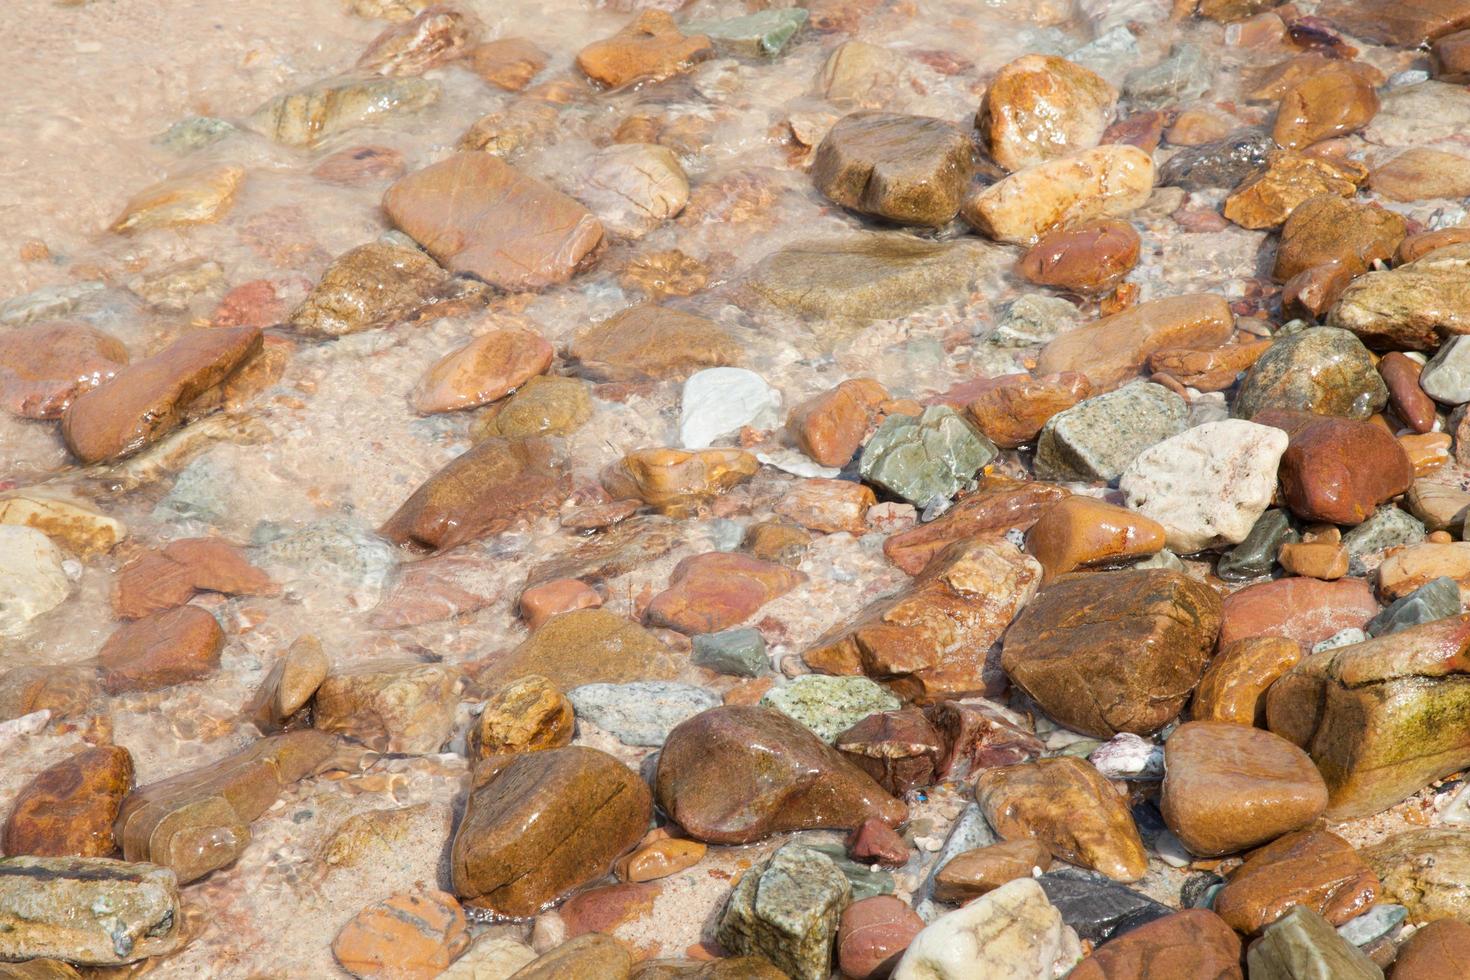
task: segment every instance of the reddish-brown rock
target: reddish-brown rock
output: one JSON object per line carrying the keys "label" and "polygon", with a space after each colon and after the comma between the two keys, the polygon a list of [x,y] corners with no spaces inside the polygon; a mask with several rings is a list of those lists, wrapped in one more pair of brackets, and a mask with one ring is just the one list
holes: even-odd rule
{"label": "reddish-brown rock", "polygon": [[1328,70],[1312,74],[1288,88],[1282,97],[1273,130],[1273,137],[1280,146],[1290,149],[1301,149],[1320,141],[1353,133],[1367,125],[1379,111],[1380,103],[1374,87],[1358,73],[1345,70]]}
{"label": "reddish-brown rock", "polygon": [[397,894],[365,908],[345,924],[332,941],[332,952],[338,963],[353,976],[365,980],[433,980],[470,946],[471,940],[464,911],[452,896],[435,889],[419,894]]}
{"label": "reddish-brown rock", "polygon": [[1215,912],[1240,934],[1254,935],[1298,905],[1308,906],[1337,926],[1368,910],[1379,896],[1379,881],[1351,845],[1336,835],[1323,830],[1303,830],[1283,837],[1253,852],[1219,892],[1214,905]]}
{"label": "reddish-brown rock", "polygon": [[1137,265],[1141,242],[1137,233],[1129,223],[1115,219],[1103,219],[1048,233],[1025,253],[1018,265],[1019,273],[1033,283],[1085,293],[1102,293],[1112,288]]}
{"label": "reddish-brown rock", "polygon": [[841,467],[848,463],[861,445],[877,417],[879,405],[888,399],[888,392],[877,381],[867,378],[845,380],[834,388],[794,406],[787,419],[787,428],[799,448],[823,466]]}
{"label": "reddish-brown rock", "polygon": [[[1302,644],[1286,637],[1266,635],[1240,639],[1222,647],[1221,652],[1212,660],[1195,692],[1190,713],[1192,720],[1223,722],[1264,727],[1266,715],[1266,693],[1272,684],[1301,660]],[[1231,609],[1227,598],[1225,620],[1230,623]]]}
{"label": "reddish-brown rock", "polygon": [[219,664],[219,657],[225,641],[225,634],[213,616],[195,605],[183,607],[151,615],[123,625],[111,634],[97,654],[105,689],[111,694],[152,690],[207,677]]}
{"label": "reddish-brown rock", "polygon": [[1228,340],[1234,328],[1234,317],[1225,298],[1210,294],[1189,294],[1148,301],[1063,334],[1046,345],[1037,357],[1036,373],[1079,372],[1101,390],[1114,388],[1136,376],[1154,352],[1169,347],[1218,345]]}
{"label": "reddish-brown rock", "polygon": [[1439,248],[1470,242],[1470,227],[1453,227],[1430,232],[1423,232],[1407,236],[1400,245],[1395,258],[1395,265],[1407,264]]}
{"label": "reddish-brown rock", "polygon": [[257,327],[196,329],[157,354],[119,370],[110,382],[76,396],[62,416],[62,434],[70,451],[85,464],[112,461],[137,452],[183,423],[191,403],[223,380],[263,347],[262,335]]}
{"label": "reddish-brown rock", "polygon": [[1358,187],[1367,177],[1367,169],[1360,164],[1345,159],[1331,160],[1290,150],[1278,150],[1271,153],[1266,167],[1257,171],[1238,186],[1226,200],[1222,212],[1229,220],[1245,228],[1257,230],[1272,228],[1282,225],[1299,205],[1316,196],[1330,194],[1346,198],[1354,196]]}
{"label": "reddish-brown rock", "polygon": [[709,504],[713,499],[752,477],[761,467],[754,455],[742,450],[719,448],[691,451],[668,448],[637,449],[603,470],[602,487],[615,499],[638,499],[673,517],[686,516]]}
{"label": "reddish-brown rock", "polygon": [[891,562],[910,575],[918,575],[938,553],[957,541],[983,535],[1003,535],[1008,529],[1027,531],[1048,507],[1069,495],[1067,490],[1053,484],[1037,482],[1015,483],[1001,479],[990,479],[982,489],[961,499],[938,519],[889,536],[884,543],[884,554]]}
{"label": "reddish-brown rock", "polygon": [[1462,155],[1423,147],[1416,147],[1405,151],[1373,169],[1369,184],[1375,192],[1389,200],[1406,202],[1463,197],[1470,193],[1470,159]]}
{"label": "reddish-brown rock", "polygon": [[6,329],[0,336],[0,408],[25,418],[40,419],[59,419],[71,402],[79,395],[109,381],[129,362],[127,347],[111,336],[83,323],[58,321]]}
{"label": "reddish-brown rock", "polygon": [[622,311],[594,325],[577,335],[570,345],[570,354],[578,361],[581,372],[595,380],[621,382],[673,379],[682,379],[700,369],[737,364],[742,360],[742,347],[724,327],[704,317],[656,304],[640,304]]}
{"label": "reddish-brown rock", "polygon": [[1398,351],[1386,353],[1379,361],[1377,368],[1389,391],[1390,404],[1397,415],[1415,432],[1422,433],[1431,431],[1435,422],[1437,409],[1434,400],[1420,388],[1419,379],[1423,365]]}
{"label": "reddish-brown rock", "polygon": [[1362,628],[1379,610],[1371,585],[1362,579],[1349,578],[1328,582],[1299,578],[1284,578],[1247,587],[1230,595],[1224,601],[1219,641],[1222,651],[1241,639],[1264,636],[1286,637],[1307,650],[1346,628]]}
{"label": "reddish-brown rock", "polygon": [[1075,967],[1068,976],[1073,980],[1243,980],[1240,938],[1219,916],[1206,909],[1188,909],[1147,923],[1112,939]]}
{"label": "reddish-brown rock", "polygon": [[1152,372],[1167,374],[1182,384],[1203,391],[1221,391],[1229,388],[1271,347],[1271,340],[1260,340],[1207,348],[1170,347],[1154,352],[1149,359],[1149,368]]}
{"label": "reddish-brown rock", "polygon": [[440,359],[426,371],[413,395],[413,407],[422,415],[476,407],[502,398],[549,368],[554,356],[553,348],[539,335],[523,330],[492,330]]}
{"label": "reddish-brown rock", "polygon": [[1283,315],[1305,320],[1320,320],[1332,308],[1355,277],[1351,266],[1335,260],[1311,268],[1297,274],[1283,284],[1281,298]]}
{"label": "reddish-brown rock", "polygon": [[1385,428],[1370,422],[1270,409],[1255,415],[1253,421],[1285,430],[1291,438],[1278,470],[1282,496],[1293,513],[1304,520],[1356,525],[1369,518],[1378,505],[1407,491],[1414,481],[1414,468],[1403,448]]}
{"label": "reddish-brown rock", "polygon": [[481,537],[502,532],[518,520],[546,513],[559,506],[570,491],[570,478],[561,464],[553,461],[550,446],[540,438],[512,439],[490,437],[480,442],[429,478],[381,527],[379,534],[398,545],[412,544],[441,552]]}
{"label": "reddish-brown rock", "polygon": [[737,625],[756,613],[766,603],[786,593],[806,580],[806,575],[777,563],[767,562],[738,553],[713,552],[684,558],[671,572],[669,588],[655,596],[646,609],[646,618],[649,623],[688,633],[717,632]]}
{"label": "reddish-brown rock", "polygon": [[683,36],[669,14],[660,10],[646,10],[613,37],[587,45],[577,54],[576,63],[587,76],[609,87],[615,88],[637,81],[657,81],[688,70],[695,64],[713,56],[714,49],[709,38],[703,35]]}
{"label": "reddish-brown rock", "polygon": [[1046,510],[1026,534],[1026,550],[1042,564],[1045,582],[1081,567],[1120,561],[1156,553],[1165,546],[1165,530],[1162,525],[1132,510],[1089,497],[1075,495],[1058,502]]}
{"label": "reddish-brown rock", "polygon": [[1455,919],[1446,918],[1436,920],[1421,927],[1399,948],[1392,972],[1393,980],[1457,980],[1470,975],[1470,925]]}
{"label": "reddish-brown rock", "polygon": [[1465,0],[1400,0],[1388,7],[1372,0],[1329,0],[1318,7],[1317,14],[1347,33],[1367,41],[1412,48],[1470,26],[1470,3]]}
{"label": "reddish-brown rock", "polygon": [[849,856],[856,861],[868,864],[878,864],[889,867],[901,867],[907,863],[911,855],[911,849],[898,832],[877,818],[868,818],[848,836],[846,845]]}
{"label": "reddish-brown rock", "polygon": [[575,579],[556,579],[527,588],[522,594],[519,601],[520,613],[533,631],[554,616],[576,609],[601,607],[603,601],[601,595],[584,583]]}
{"label": "reddish-brown rock", "polygon": [[1394,254],[1407,233],[1407,224],[1402,216],[1373,204],[1361,204],[1328,194],[1309,199],[1297,207],[1283,225],[1273,273],[1275,279],[1283,282],[1311,269],[1334,261],[1340,263],[1351,278],[1364,273],[1376,262],[1387,262]]}
{"label": "reddish-brown rock", "polygon": [[19,791],[4,827],[3,851],[6,856],[28,855],[94,857],[110,857],[118,847],[112,828],[124,798],[132,788],[134,771],[132,756],[125,748],[114,746],[89,747],[40,772]]}
{"label": "reddish-brown rock", "polygon": [[880,980],[888,975],[913,939],[925,926],[924,921],[903,901],[892,895],[878,895],[854,902],[843,911],[838,927],[837,952],[842,975],[857,980]]}
{"label": "reddish-brown rock", "polygon": [[933,785],[936,781],[936,769],[947,746],[922,712],[912,706],[895,711],[876,712],[863,719],[837,736],[835,747],[852,762],[865,771],[894,796],[901,796],[911,789]]}
{"label": "reddish-brown rock", "polygon": [[983,699],[975,698],[941,702],[925,707],[926,717],[940,734],[945,750],[936,767],[937,781],[961,780],[989,768],[1029,761],[1041,756],[1045,746],[1034,734],[1023,716]]}
{"label": "reddish-brown rock", "polygon": [[329,183],[351,186],[372,182],[397,179],[404,174],[406,167],[402,154],[391,147],[372,145],[350,147],[333,153],[322,159],[312,171],[312,175]]}
{"label": "reddish-brown rock", "polygon": [[808,529],[829,533],[842,531],[861,536],[867,529],[866,514],[877,501],[873,491],[865,485],[846,480],[813,478],[803,480],[792,486],[772,508],[777,515]]}
{"label": "reddish-brown rock", "polygon": [[548,63],[548,55],[531,41],[521,38],[501,38],[472,47],[459,62],[489,84],[508,91],[522,91]]}
{"label": "reddish-brown rock", "polygon": [[985,435],[1001,448],[1014,448],[1033,442],[1047,421],[1054,415],[1076,404],[1092,394],[1092,388],[1087,378],[1075,371],[1037,377],[1021,374],[1000,376],[968,402],[967,410]]}
{"label": "reddish-brown rock", "polygon": [[1051,853],[1043,843],[1030,839],[1017,839],[986,846],[960,853],[939,869],[935,877],[933,896],[936,900],[962,904],[987,893],[1014,879],[1031,877],[1034,869],[1048,870],[1052,863]]}
{"label": "reddish-brown rock", "polygon": [[189,538],[173,541],[161,550],[147,549],[120,569],[114,584],[112,599],[113,610],[120,619],[136,619],[149,614],[185,605],[197,591],[211,591],[229,595],[274,596],[281,591],[265,572],[250,564],[238,547],[220,538]]}

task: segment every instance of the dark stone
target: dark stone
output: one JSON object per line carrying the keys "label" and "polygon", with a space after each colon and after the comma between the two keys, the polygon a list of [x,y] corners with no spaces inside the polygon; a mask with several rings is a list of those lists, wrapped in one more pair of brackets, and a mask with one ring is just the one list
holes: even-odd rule
{"label": "dark stone", "polygon": [[1365,632],[1374,637],[1395,632],[1399,630],[1455,615],[1461,611],[1460,591],[1456,580],[1447,576],[1442,576],[1428,582],[1386,607],[1367,624]]}
{"label": "dark stone", "polygon": [[1154,920],[1172,914],[1174,910],[1102,875],[1071,868],[1062,868],[1045,874],[1036,879],[1053,905],[1059,910],[1065,923],[1073,928],[1081,938],[1098,943]]}
{"label": "dark stone", "polygon": [[1227,880],[1222,876],[1212,872],[1202,871],[1190,874],[1181,889],[1180,896],[1180,908],[1208,908],[1212,904],[1213,892]]}
{"label": "dark stone", "polygon": [[1268,134],[1248,131],[1233,134],[1221,140],[1182,150],[1160,167],[1157,181],[1160,186],[1175,186],[1192,191],[1210,188],[1234,188],[1252,172],[1265,165],[1269,151],[1274,148],[1274,142]]}
{"label": "dark stone", "polygon": [[1244,581],[1268,574],[1274,566],[1281,544],[1299,542],[1299,535],[1291,528],[1289,517],[1284,510],[1272,508],[1266,511],[1258,518],[1245,540],[1225,553],[1217,563],[1216,574],[1225,581]]}

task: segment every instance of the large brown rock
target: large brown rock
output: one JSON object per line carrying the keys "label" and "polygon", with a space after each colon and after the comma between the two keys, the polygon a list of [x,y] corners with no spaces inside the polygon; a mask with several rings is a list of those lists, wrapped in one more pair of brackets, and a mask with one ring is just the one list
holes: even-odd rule
{"label": "large brown rock", "polygon": [[1116,219],[1103,219],[1048,233],[1025,253],[1018,264],[1018,272],[1030,282],[1089,294],[1106,292],[1118,284],[1137,264],[1141,246],[1140,236],[1128,222]]}
{"label": "large brown rock", "polygon": [[3,851],[6,856],[26,855],[93,857],[108,857],[118,848],[112,827],[123,800],[132,787],[134,769],[131,754],[120,746],[89,747],[40,772],[18,793],[3,832]]}
{"label": "large brown rock", "polygon": [[1438,919],[1418,929],[1400,948],[1394,963],[1393,980],[1457,980],[1470,974],[1470,925],[1455,919]]}
{"label": "large brown rock", "polygon": [[273,596],[281,591],[265,572],[251,565],[239,548],[220,538],[186,538],[175,540],[159,550],[148,549],[140,553],[119,570],[113,587],[112,606],[119,619],[133,619],[186,604],[199,590],[232,595]]}
{"label": "large brown rock", "polygon": [[572,889],[606,875],[616,859],[642,838],[652,815],[652,798],[639,776],[608,754],[586,747],[571,746],[517,755],[472,791],[453,843],[450,860],[454,892],[469,905],[504,916],[531,916]]}
{"label": "large brown rock", "polygon": [[216,763],[135,789],[124,801],[114,829],[125,856],[129,861],[147,861],[170,868],[184,884],[234,862],[250,842],[250,823],[273,805],[286,788],[306,777],[342,765],[341,743],[333,734],[306,730],[264,738]]}
{"label": "large brown rock", "polygon": [[1187,909],[1144,924],[1104,944],[1068,974],[1070,980],[1243,980],[1240,938],[1220,917],[1207,909]]}
{"label": "large brown rock", "polygon": [[1036,373],[1080,372],[1099,390],[1111,389],[1138,375],[1152,353],[1169,347],[1218,345],[1229,339],[1235,324],[1227,300],[1214,294],[1189,294],[1148,301],[1068,332],[1047,344],[1037,358]]}
{"label": "large brown rock", "polygon": [[838,627],[803,654],[806,665],[824,673],[867,676],[882,681],[908,700],[927,700],[971,694],[1000,695],[1005,682],[990,652],[1017,612],[1033,597],[1041,579],[1042,565],[1000,537],[980,537],[955,544],[935,558],[910,586],[891,597],[880,599],[861,612],[855,622]]}
{"label": "large brown rock", "polygon": [[85,464],[114,461],[137,452],[166,435],[184,422],[191,403],[220,383],[263,347],[262,335],[257,327],[194,329],[157,354],[119,370],[110,382],[76,396],[62,416],[62,435],[70,451]]}
{"label": "large brown rock", "polygon": [[975,797],[991,826],[1004,840],[1034,839],[1046,846],[1054,858],[1094,870],[1118,881],[1136,881],[1147,873],[1147,855],[1125,799],[1089,762],[1069,755],[986,770],[975,783]]}
{"label": "large brown rock", "polygon": [[503,532],[518,520],[547,513],[559,506],[570,492],[570,478],[563,466],[553,460],[550,446],[540,438],[512,439],[490,437],[480,442],[432,476],[384,523],[379,534],[399,545],[411,544],[441,552],[478,538]]}
{"label": "large brown rock", "polygon": [[835,124],[817,148],[812,167],[812,179],[819,190],[834,202],[858,212],[904,224],[940,228],[955,218],[973,171],[972,148],[968,136],[952,123],[931,117],[857,111],[842,118]]}
{"label": "large brown rock", "polygon": [[25,418],[42,419],[60,418],[70,403],[80,394],[111,380],[130,361],[126,347],[114,337],[81,322],[56,321],[6,329],[0,336],[0,408]]}
{"label": "large brown rock", "polygon": [[410,245],[381,241],[375,241],[352,249],[335,258],[327,267],[318,283],[290,316],[290,325],[298,332],[308,336],[325,338],[338,337],[378,327],[384,327],[407,318],[434,298],[436,289],[447,279],[445,271],[427,255]]}
{"label": "large brown rock", "polygon": [[225,642],[225,634],[213,616],[198,606],[184,606],[126,623],[111,634],[97,654],[104,687],[109,694],[154,690],[207,677],[219,664],[219,657]]}
{"label": "large brown rock", "polygon": [[673,379],[680,380],[700,369],[737,364],[743,359],[741,345],[724,327],[701,316],[654,304],[641,304],[622,311],[590,327],[576,336],[570,345],[570,353],[583,373],[595,380],[617,382]]}
{"label": "large brown rock", "polygon": [[1179,714],[1203,673],[1222,621],[1221,600],[1214,590],[1176,571],[1151,569],[1077,574],[1063,577],[1043,590],[1021,612],[1005,637],[1001,663],[1009,676],[1062,725],[1085,734],[1106,739],[1122,731],[1144,734],[1156,731]]}
{"label": "large brown rock", "polygon": [[1347,578],[1332,582],[1296,577],[1289,577],[1252,585],[1233,593],[1224,600],[1219,645],[1223,652],[1239,641],[1256,637],[1283,637],[1294,641],[1305,651],[1347,628],[1361,629],[1379,610],[1371,585],[1363,579]]}
{"label": "large brown rock", "polygon": [[889,536],[884,543],[884,554],[891,562],[910,575],[918,575],[937,554],[957,541],[986,534],[999,536],[1012,529],[1027,531],[1050,505],[1068,496],[1069,491],[1053,484],[1038,482],[1015,483],[998,478],[988,478],[984,487],[975,493],[962,497],[938,519]]}
{"label": "large brown rock", "polygon": [[907,806],[887,794],[874,780],[801,724],[776,710],[762,707],[726,705],[703,712],[673,728],[659,757],[655,792],[660,808],[693,838],[717,844],[744,844],[776,834],[818,828],[853,830],[872,816],[895,828],[907,818]]}
{"label": "large brown rock", "polygon": [[1329,0],[1319,6],[1317,13],[1338,28],[1364,40],[1412,48],[1450,33],[1470,26],[1470,3],[1465,0],[1403,0],[1387,5],[1370,0]]}
{"label": "large brown rock", "polygon": [[1193,854],[1210,857],[1234,853],[1269,841],[1317,820],[1327,805],[1327,788],[1311,759],[1299,747],[1267,731],[1231,722],[1193,721],[1176,728],[1165,745],[1165,775],[1160,803],[1165,822]]}
{"label": "large brown rock", "polygon": [[938,781],[962,780],[985,769],[1033,760],[1043,754],[1045,746],[1032,730],[1030,721],[1024,716],[981,698],[942,701],[925,708],[925,715],[940,734],[946,748],[935,769]]}
{"label": "large brown rock", "polygon": [[520,173],[491,153],[461,152],[397,180],[384,195],[383,208],[392,222],[425,248],[440,264],[452,271],[470,273],[492,285],[511,291],[537,290],[565,281],[594,260],[603,237],[602,225],[584,206],[539,180]]}
{"label": "large brown rock", "polygon": [[314,724],[318,730],[333,732],[359,742],[376,751],[409,754],[435,753],[451,735],[460,687],[459,669],[439,664],[392,660],[371,662],[331,673],[316,690]]}
{"label": "large brown rock", "polygon": [[977,115],[976,125],[995,162],[1008,171],[1015,171],[1097,146],[1111,120],[1118,92],[1108,82],[1091,70],[1055,56],[1028,54],[1003,66],[991,82]]}
{"label": "large brown rock", "polygon": [[647,622],[690,634],[718,632],[740,624],[758,611],[762,606],[806,581],[806,575],[777,563],[763,561],[740,553],[711,552],[682,559],[670,574],[669,587],[651,600],[646,611]]}
{"label": "large brown rock", "polygon": [[1277,471],[1282,495],[1291,511],[1303,520],[1356,525],[1370,517],[1379,505],[1407,491],[1414,482],[1413,466],[1401,445],[1385,428],[1366,421],[1317,416],[1301,412],[1270,410],[1255,414],[1253,421],[1283,429],[1291,437]]}
{"label": "large brown rock", "polygon": [[1345,268],[1347,276],[1354,277],[1367,271],[1374,262],[1390,260],[1408,232],[1404,217],[1376,205],[1361,204],[1333,195],[1322,195],[1307,200],[1295,209],[1282,228],[1280,245],[1273,270],[1273,278],[1284,282],[1316,266],[1336,261]]}
{"label": "large brown rock", "polygon": [[1324,916],[1331,923],[1338,926],[1371,908],[1381,891],[1378,879],[1349,843],[1326,830],[1308,830],[1291,833],[1253,852],[1231,876],[1216,898],[1214,909],[1234,930],[1246,935],[1256,934],[1300,904]]}
{"label": "large brown rock", "polygon": [[1274,683],[1267,697],[1267,717],[1271,730],[1305,749],[1316,763],[1329,789],[1328,819],[1342,820],[1374,813],[1394,805],[1436,779],[1470,765],[1470,615],[1459,615],[1310,656]]}

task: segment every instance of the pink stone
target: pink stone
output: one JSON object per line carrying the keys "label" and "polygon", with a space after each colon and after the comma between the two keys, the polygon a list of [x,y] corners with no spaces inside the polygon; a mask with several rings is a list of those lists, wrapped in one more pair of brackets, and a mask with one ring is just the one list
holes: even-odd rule
{"label": "pink stone", "polygon": [[895,830],[876,818],[867,818],[849,837],[847,843],[848,853],[854,860],[869,864],[878,864],[890,867],[899,867],[907,863],[910,855],[910,848],[901,836]]}
{"label": "pink stone", "polygon": [[576,579],[557,579],[527,588],[520,597],[520,612],[533,631],[554,616],[577,609],[601,607],[603,598],[591,587]]}
{"label": "pink stone", "polygon": [[1218,642],[1220,650],[1241,639],[1257,636],[1281,636],[1297,641],[1305,650],[1347,628],[1362,628],[1379,610],[1371,587],[1365,580],[1352,578],[1329,581],[1292,577],[1249,586],[1225,598],[1223,605],[1223,620]]}
{"label": "pink stone", "polygon": [[736,553],[711,552],[683,559],[671,573],[669,588],[655,596],[647,608],[646,618],[649,623],[688,633],[715,632],[741,624],[767,603],[806,581],[807,575],[779,564]]}
{"label": "pink stone", "polygon": [[845,909],[841,917],[838,934],[838,958],[843,975],[858,980],[875,980],[887,976],[901,955],[924,926],[923,920],[904,902],[892,895],[880,895],[854,902]]}

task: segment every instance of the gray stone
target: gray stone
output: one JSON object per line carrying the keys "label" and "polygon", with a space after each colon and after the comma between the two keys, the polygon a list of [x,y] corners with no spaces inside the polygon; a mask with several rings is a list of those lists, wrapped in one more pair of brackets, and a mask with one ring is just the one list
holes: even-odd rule
{"label": "gray stone", "polygon": [[639,681],[620,684],[600,683],[582,685],[566,692],[579,719],[585,719],[614,735],[619,741],[632,746],[657,747],[663,745],[671,728],[697,714],[722,702],[717,695],[700,687],[684,684],[655,681]]}
{"label": "gray stone", "polygon": [[813,843],[804,845],[825,855],[847,877],[852,889],[851,900],[855,902],[878,895],[894,894],[896,890],[895,882],[892,874],[886,871],[872,869],[847,857],[845,845],[837,843]]}
{"label": "gray stone", "polygon": [[1171,914],[1174,910],[1103,875],[1075,868],[1064,867],[1042,875],[1036,879],[1053,905],[1060,911],[1064,922],[1076,931],[1080,938],[1099,943],[1128,930]]}
{"label": "gray stone", "polygon": [[1236,417],[1249,419],[1265,409],[1285,409],[1364,420],[1382,409],[1388,401],[1388,390],[1363,343],[1350,332],[1330,326],[1303,330],[1277,341],[1255,362],[1241,383],[1232,412]]}
{"label": "gray stone", "polygon": [[182,119],[154,138],[154,143],[178,153],[188,153],[216,143],[238,130],[233,124],[223,119],[205,116],[196,116]]}
{"label": "gray stone", "polygon": [[1179,905],[1181,909],[1213,907],[1214,898],[1225,883],[1226,879],[1220,875],[1210,871],[1198,871],[1189,875],[1181,888]]}
{"label": "gray stone", "polygon": [[1428,582],[1396,600],[1367,623],[1366,631],[1369,636],[1379,636],[1389,634],[1413,626],[1456,615],[1462,610],[1459,588],[1455,579],[1442,575]]}
{"label": "gray stone", "polygon": [[1347,627],[1314,645],[1311,650],[1312,654],[1357,644],[1365,641],[1368,637],[1364,630],[1354,627]]}
{"label": "gray stone", "polygon": [[1448,405],[1459,405],[1470,401],[1470,336],[1461,335],[1450,338],[1424,367],[1419,379],[1420,387],[1435,400]]}
{"label": "gray stone", "polygon": [[918,418],[900,414],[891,415],[880,427],[861,452],[860,472],[864,480],[917,506],[923,506],[936,498],[950,498],[971,484],[978,473],[999,454],[997,448],[974,424],[948,406],[932,405]]}
{"label": "gray stone", "polygon": [[1374,905],[1369,911],[1350,920],[1337,928],[1338,934],[1348,942],[1357,947],[1363,947],[1388,934],[1406,920],[1408,911],[1405,906],[1391,903]]}
{"label": "gray stone", "polygon": [[811,674],[797,677],[782,686],[773,688],[761,698],[761,705],[775,709],[803,724],[829,745],[834,744],[838,735],[872,713],[896,710],[902,706],[900,700],[880,685],[866,677]]}
{"label": "gray stone", "polygon": [[747,627],[727,630],[721,632],[695,635],[692,640],[693,648],[692,661],[695,665],[721,673],[735,676],[754,677],[771,671],[764,639],[756,628]]}
{"label": "gray stone", "polygon": [[687,35],[705,35],[710,38],[719,52],[749,57],[776,57],[810,18],[805,8],[796,7],[783,9],[770,9],[726,20],[689,22],[680,30]]}
{"label": "gray stone", "polygon": [[1180,396],[1157,384],[1142,381],[1086,400],[1052,417],[1042,429],[1037,442],[1035,461],[1036,477],[1046,480],[1100,482],[1113,482],[1142,450],[1184,431],[1189,408]]}
{"label": "gray stone", "polygon": [[1159,186],[1174,186],[1190,191],[1236,187],[1251,173],[1265,165],[1268,154],[1276,145],[1269,134],[1253,131],[1242,131],[1213,142],[1180,150],[1158,169]]}
{"label": "gray stone", "polygon": [[261,547],[262,563],[287,566],[297,572],[301,579],[324,577],[373,593],[380,591],[397,562],[396,554],[392,546],[355,522],[343,517],[332,517],[310,523],[295,529],[266,524],[256,527],[252,540]]}
{"label": "gray stone", "polygon": [[1116,86],[1123,76],[1123,72],[1127,65],[1136,63],[1140,54],[1138,43],[1132,32],[1125,26],[1118,26],[1099,35],[1092,41],[1074,49],[1065,55],[1068,61],[1098,73]]}
{"label": "gray stone", "polygon": [[1136,106],[1146,109],[1160,109],[1172,104],[1193,101],[1210,89],[1213,69],[1202,51],[1194,44],[1180,44],[1169,57],[1155,65],[1130,72],[1124,84],[1124,93]]}
{"label": "gray stone", "polygon": [[1044,344],[1077,326],[1080,321],[1078,309],[1073,303],[1060,297],[1029,293],[1011,303],[996,329],[989,338],[990,343],[1002,347],[1027,347]]}
{"label": "gray stone", "polygon": [[1377,509],[1366,521],[1343,534],[1341,542],[1352,558],[1360,558],[1395,546],[1416,544],[1424,540],[1427,534],[1424,524],[1402,509],[1391,504],[1385,504]]}
{"label": "gray stone", "polygon": [[775,852],[764,864],[747,871],[733,891],[719,923],[715,938],[728,950],[736,954],[762,956],[795,980],[825,980],[831,973],[832,950],[841,913],[851,901],[852,888],[848,880],[826,855],[790,842]]}
{"label": "gray stone", "polygon": [[928,868],[928,874],[920,888],[915,892],[913,904],[916,912],[927,922],[932,922],[949,910],[932,899],[937,872],[961,853],[996,843],[998,838],[989,825],[978,803],[971,802],[967,805],[953,825],[941,849]]}
{"label": "gray stone", "polygon": [[1248,972],[1251,980],[1383,980],[1383,971],[1365,955],[1341,937],[1320,914],[1304,906],[1296,905],[1283,917],[1266,928],[1259,941],[1250,946],[1248,952]]}
{"label": "gray stone", "polygon": [[172,952],[184,937],[177,881],[174,872],[156,865],[99,858],[46,857],[14,857],[0,861],[0,962],[48,957],[86,965],[118,965]]}

